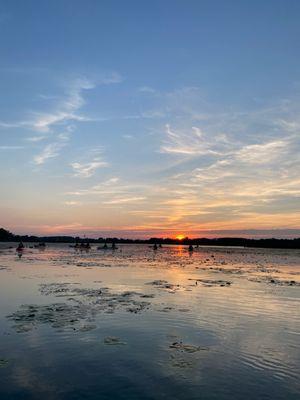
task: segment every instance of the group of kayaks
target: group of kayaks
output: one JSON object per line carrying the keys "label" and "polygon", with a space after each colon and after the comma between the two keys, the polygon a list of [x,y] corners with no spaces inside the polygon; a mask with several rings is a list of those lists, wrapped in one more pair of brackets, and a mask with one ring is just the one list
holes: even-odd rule
{"label": "group of kayaks", "polygon": [[153,246],[149,246],[149,248],[152,248],[154,250],[158,250],[158,248],[162,248],[162,245],[160,244],[157,245],[156,242]]}
{"label": "group of kayaks", "polygon": [[[76,250],[80,250],[81,251],[86,250],[86,251],[91,249],[91,247],[89,243],[88,242],[86,243],[77,243],[74,245],[69,245]],[[108,246],[105,242],[103,246],[99,246],[98,245],[97,250],[117,250],[118,248],[115,243],[112,243],[111,247]]]}
{"label": "group of kayaks", "polygon": [[117,250],[118,248],[114,242],[113,242],[111,247],[108,246],[107,243],[103,243],[105,244],[103,246],[99,246],[98,245],[97,250]]}
{"label": "group of kayaks", "polygon": [[89,243],[88,242],[86,243],[76,243],[75,245],[71,245],[68,247],[71,247],[75,249],[76,250],[89,250],[91,247]]}
{"label": "group of kayaks", "polygon": [[[24,246],[23,242],[20,242],[17,247],[16,250],[18,257],[21,258],[25,249],[25,244]],[[46,248],[46,244],[44,242],[40,242],[40,243],[33,245],[35,246],[30,246],[30,248],[36,248],[40,250],[44,250]]]}
{"label": "group of kayaks", "polygon": [[[77,243],[74,245],[70,245],[71,248],[72,246],[75,250],[79,250],[81,251],[85,250],[87,251],[91,249],[90,243],[86,242],[88,243]],[[117,250],[118,248],[114,242],[113,242],[110,248],[105,242],[103,246],[99,246],[98,245],[97,250]],[[16,249],[17,255],[18,253],[19,258],[21,258],[25,247],[23,243],[21,241]],[[34,244],[34,248],[37,248],[42,250],[45,249],[46,245],[44,242],[42,242],[35,245]],[[160,248],[163,246],[160,244],[157,245],[156,243],[152,246],[148,246],[151,248],[156,251]],[[194,247],[190,244],[188,250],[190,253],[194,251]]]}
{"label": "group of kayaks", "polygon": [[[89,243],[77,243],[74,245],[70,245],[70,247],[72,247],[78,250],[89,250],[91,247]],[[113,242],[110,248],[107,244],[105,242],[103,246],[99,246],[98,245],[97,250],[117,250],[118,248],[114,242]],[[156,251],[157,250],[163,247],[162,246],[161,244],[156,244],[156,242],[153,246],[149,246],[149,248],[151,248]],[[191,252],[195,251],[194,250],[194,247],[191,245],[189,245],[188,251]]]}
{"label": "group of kayaks", "polygon": [[[43,242],[39,242],[41,243],[36,244],[33,246],[28,246],[31,248],[44,249],[46,248],[46,244]],[[23,251],[25,248],[24,244],[22,243],[24,242],[20,242],[17,247],[16,250],[17,251]]]}

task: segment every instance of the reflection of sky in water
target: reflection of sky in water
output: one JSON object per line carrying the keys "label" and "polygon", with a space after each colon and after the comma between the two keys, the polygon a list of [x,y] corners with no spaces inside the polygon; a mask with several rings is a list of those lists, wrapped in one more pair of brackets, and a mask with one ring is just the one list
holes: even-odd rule
{"label": "reflection of sky in water", "polygon": [[[246,249],[199,249],[190,257],[184,247],[165,248],[155,253],[146,246],[121,246],[122,252],[104,252],[76,253],[66,246],[54,246],[44,252],[28,249],[21,260],[17,260],[13,250],[4,250],[0,255],[1,275],[1,336],[0,359],[8,361],[0,369],[1,385],[0,394],[3,399],[206,399],[297,399],[300,393],[299,378],[299,336],[300,332],[299,303],[300,286],[287,286],[290,280],[299,281],[299,252]],[[57,292],[47,295],[41,294],[39,284],[59,283],[78,282],[80,288],[93,288],[108,287],[112,293],[121,294],[128,290],[143,294],[155,294],[154,298],[146,298],[151,304],[149,309],[136,314],[121,308],[112,313],[96,312],[92,322],[97,328],[84,332],[78,330],[76,325],[55,329],[48,323],[36,323],[33,330],[18,334],[13,327],[15,322],[5,317],[21,309],[22,304],[46,305],[53,303],[73,303],[68,297],[57,297]],[[192,346],[200,346],[200,350],[192,353],[170,348],[170,344],[181,341]],[[119,337],[126,345],[109,346],[103,343],[104,337]],[[164,280],[180,287],[170,288],[144,284],[156,280]],[[216,280],[230,281],[232,285],[225,287],[215,284]],[[94,310],[93,298],[86,298],[84,302]],[[194,278],[213,282],[206,286],[200,280],[196,286]],[[266,280],[270,276],[277,281],[273,284]]]}

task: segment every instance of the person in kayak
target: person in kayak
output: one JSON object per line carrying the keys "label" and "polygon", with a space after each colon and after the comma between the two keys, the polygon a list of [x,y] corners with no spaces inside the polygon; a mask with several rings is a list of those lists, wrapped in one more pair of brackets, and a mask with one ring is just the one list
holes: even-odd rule
{"label": "person in kayak", "polygon": [[18,244],[17,250],[20,250],[24,248],[24,245],[22,241]]}
{"label": "person in kayak", "polygon": [[19,258],[21,258],[23,254],[24,246],[23,242],[22,243],[21,241],[16,249],[17,254]]}

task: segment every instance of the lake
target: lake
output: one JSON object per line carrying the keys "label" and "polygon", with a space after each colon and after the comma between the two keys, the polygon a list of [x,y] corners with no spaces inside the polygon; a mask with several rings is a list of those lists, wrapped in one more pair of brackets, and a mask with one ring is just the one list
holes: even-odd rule
{"label": "lake", "polygon": [[179,399],[256,399],[300,399],[300,251],[294,250],[212,247],[200,247],[191,252],[184,246],[165,246],[155,251],[147,245],[119,245],[116,250],[98,250],[96,244],[88,251],[78,251],[66,244],[48,244],[44,250],[33,248],[28,243],[20,259],[16,253],[16,244],[1,243],[0,248],[0,380],[0,398],[5,400],[32,399],[56,400],[97,399]]}

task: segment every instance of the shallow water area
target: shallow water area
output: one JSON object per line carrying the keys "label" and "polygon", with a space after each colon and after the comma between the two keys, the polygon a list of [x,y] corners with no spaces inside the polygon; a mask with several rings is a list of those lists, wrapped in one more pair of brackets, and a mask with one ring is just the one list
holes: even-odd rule
{"label": "shallow water area", "polygon": [[1,243],[0,248],[0,333],[1,337],[0,356],[0,399],[200,399],[298,399],[300,395],[300,251],[296,250],[198,247],[190,254],[185,246],[166,246],[156,251],[146,245],[119,245],[117,250],[97,250],[96,244],[88,251],[78,251],[66,244],[50,244],[43,250],[35,249],[29,243],[20,259],[15,252],[15,245]]}

